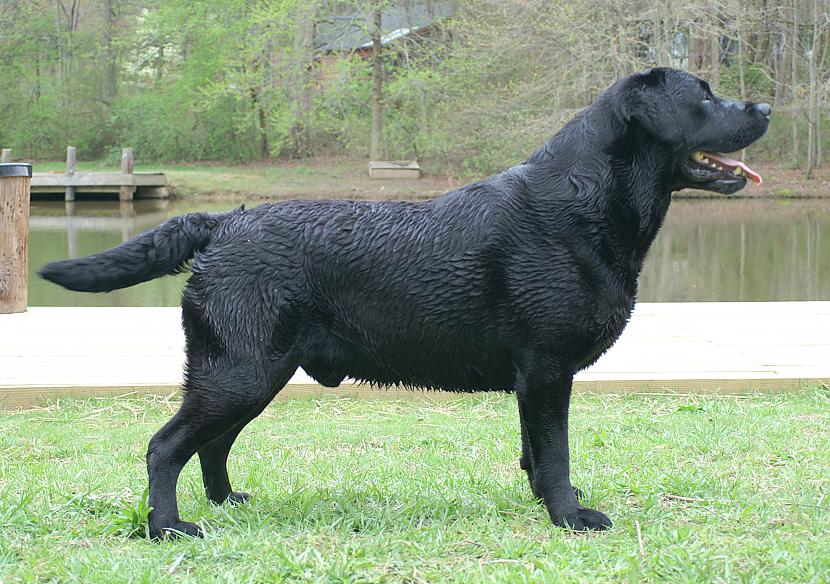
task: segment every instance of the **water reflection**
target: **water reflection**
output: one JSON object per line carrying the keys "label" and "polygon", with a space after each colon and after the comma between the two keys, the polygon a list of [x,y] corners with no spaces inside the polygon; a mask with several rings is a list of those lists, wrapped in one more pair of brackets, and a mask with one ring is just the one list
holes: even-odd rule
{"label": "water reflection", "polygon": [[[78,243],[79,237],[84,238],[86,233],[96,231],[111,232],[120,231],[121,240],[125,241],[135,234],[137,212],[133,202],[122,202],[117,206],[118,215],[107,213],[113,209],[104,208],[100,209],[90,208],[83,202],[79,213],[75,202],[67,202],[63,204],[64,213],[59,215],[54,213],[57,209],[43,208],[35,203],[32,208],[32,216],[30,220],[30,230],[47,231],[65,231],[67,242],[67,257],[74,258],[78,257]],[[141,213],[141,223],[145,223],[149,226],[164,220],[167,216],[162,212],[151,212]],[[165,205],[159,205],[163,209]],[[36,209],[38,214],[34,215]]]}
{"label": "water reflection", "polygon": [[[672,204],[664,226],[654,243],[641,276],[640,301],[710,301],[830,300],[830,200],[765,200],[737,199],[679,200]],[[70,306],[173,306],[178,304],[186,275],[164,278],[108,294],[85,294],[69,292],[36,277],[35,270],[48,261],[68,257],[78,257],[110,248],[172,216],[196,210],[216,210],[230,208],[239,203],[196,203],[188,201],[148,200],[131,202],[88,201],[72,203],[37,201],[32,203],[30,229],[30,304]]]}
{"label": "water reflection", "polygon": [[714,301],[830,300],[830,199],[792,200],[721,199],[708,201],[675,201],[670,209],[665,227],[657,238],[647,259],[641,281],[641,301]]}

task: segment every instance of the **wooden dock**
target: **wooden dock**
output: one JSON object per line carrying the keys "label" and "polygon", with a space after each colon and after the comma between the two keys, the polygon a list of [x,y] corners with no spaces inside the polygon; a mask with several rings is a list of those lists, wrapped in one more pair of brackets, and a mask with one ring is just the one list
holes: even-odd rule
{"label": "wooden dock", "polygon": [[[576,391],[613,392],[698,392],[739,393],[755,391],[787,391],[830,382],[830,302],[776,302],[768,303],[682,303],[640,304],[619,342],[591,368],[577,375]],[[183,345],[179,308],[81,308],[33,307],[27,313],[0,315],[0,406],[15,407],[39,404],[52,398],[123,394],[135,391],[169,393],[177,391],[182,377]],[[439,392],[374,389],[348,382],[334,390],[321,387],[300,370],[279,397],[284,398],[329,394],[413,399],[450,397]]]}
{"label": "wooden dock", "polygon": [[[35,172],[32,176],[30,192],[32,196],[62,193],[66,202],[74,201],[77,193],[100,195],[117,195],[120,201],[130,201],[136,198],[169,198],[169,192],[165,173],[134,173],[134,155],[131,148],[122,148],[121,167],[120,172],[76,172],[76,147],[67,146],[66,168],[65,172]],[[0,153],[0,162],[12,162],[12,153],[10,149],[3,149]]]}
{"label": "wooden dock", "polygon": [[[32,195],[59,193],[66,194],[67,189],[73,189],[73,193],[79,193],[101,195],[118,195],[119,199],[127,201],[137,198],[169,198],[166,176],[162,173],[135,173],[131,174],[108,172],[77,172],[73,174],[57,173],[40,173],[34,172],[32,177],[31,190]],[[74,198],[66,198],[66,200],[73,200]]]}

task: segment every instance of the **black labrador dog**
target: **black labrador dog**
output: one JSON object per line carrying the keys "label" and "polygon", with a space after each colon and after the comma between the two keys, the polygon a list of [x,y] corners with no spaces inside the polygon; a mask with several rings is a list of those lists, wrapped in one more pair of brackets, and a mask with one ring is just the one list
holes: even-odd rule
{"label": "black labrador dog", "polygon": [[151,440],[147,452],[151,535],[202,534],[198,525],[180,520],[175,489],[182,466],[198,452],[207,496],[215,503],[245,501],[250,495],[232,490],[226,467],[228,453],[241,430],[268,405],[299,367],[324,386],[335,387],[348,376],[373,383],[468,392],[498,390],[517,392],[521,424],[522,465],[534,495],[543,501],[554,524],[576,530],[601,530],[612,526],[605,514],[582,506],[569,477],[568,410],[574,373],[594,363],[619,337],[632,311],[643,260],[666,214],[673,191],[689,187],[730,194],[761,178],[744,164],[718,153],[740,150],[760,138],[768,128],[770,105],[720,99],[703,80],[679,70],[656,68],[620,79],[522,164],[427,202],[292,201],[221,213],[193,213],[173,219],[110,250],[84,258],[49,263],[39,272],[45,278],[73,290],[100,292],[125,287],[188,268],[192,271],[182,301],[182,318],[188,344],[182,407]]}

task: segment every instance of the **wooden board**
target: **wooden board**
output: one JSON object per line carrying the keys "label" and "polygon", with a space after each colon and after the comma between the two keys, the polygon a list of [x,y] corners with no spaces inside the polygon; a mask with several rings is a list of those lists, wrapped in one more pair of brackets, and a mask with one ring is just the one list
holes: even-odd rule
{"label": "wooden board", "polygon": [[420,178],[421,174],[421,169],[417,162],[413,161],[371,161],[369,164],[369,178],[373,179]]}
{"label": "wooden board", "polygon": [[84,187],[115,186],[126,185],[139,187],[144,186],[166,186],[167,183],[165,173],[140,173],[132,174],[105,172],[98,172],[94,173],[77,173],[69,175],[62,173],[34,173],[32,179],[32,188],[46,188],[52,186],[63,187],[67,186]]}
{"label": "wooden board", "polygon": [[[631,322],[616,345],[592,367],[576,375],[576,391],[607,392],[704,392],[733,394],[755,391],[788,391],[828,382],[830,375],[830,302],[776,302],[772,303],[687,303],[638,305]],[[133,391],[176,392],[182,378],[184,337],[180,326],[180,308],[79,308],[31,307],[27,313],[0,315],[0,403],[10,407],[35,404],[55,396],[111,395]],[[350,384],[334,390],[321,387],[300,369],[281,395],[285,398],[328,394],[413,399],[443,399],[456,394],[375,388]]]}

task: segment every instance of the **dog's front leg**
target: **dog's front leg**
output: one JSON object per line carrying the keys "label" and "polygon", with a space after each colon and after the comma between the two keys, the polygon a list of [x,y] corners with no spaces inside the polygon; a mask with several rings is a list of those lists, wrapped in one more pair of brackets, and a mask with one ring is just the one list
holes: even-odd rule
{"label": "dog's front leg", "polygon": [[[519,463],[520,468],[526,472],[529,484],[534,495],[537,499],[542,500],[542,496],[535,491],[534,480],[534,475],[530,450],[530,445],[526,427],[521,415],[521,408],[519,408],[521,431],[522,453]],[[573,487],[574,494],[579,501],[584,500],[584,494],[578,487]]]}
{"label": "dog's front leg", "polygon": [[611,525],[609,518],[600,512],[581,506],[569,478],[568,413],[573,375],[558,364],[540,368],[532,366],[519,374],[517,381],[517,394],[523,431],[523,462],[529,463],[528,474],[534,495],[543,500],[554,523],[562,527],[567,527],[579,531],[608,529]]}

